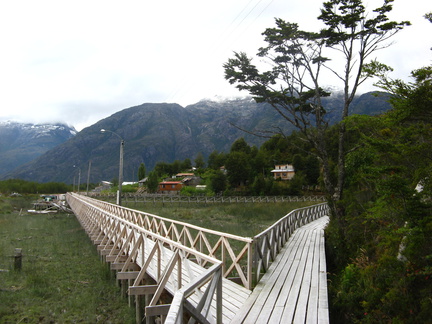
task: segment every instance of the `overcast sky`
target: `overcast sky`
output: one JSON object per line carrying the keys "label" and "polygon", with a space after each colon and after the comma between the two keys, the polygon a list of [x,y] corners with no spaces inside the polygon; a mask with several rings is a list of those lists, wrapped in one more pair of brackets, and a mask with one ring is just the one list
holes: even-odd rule
{"label": "overcast sky", "polygon": [[[184,106],[195,103],[202,99],[238,96],[239,92],[224,79],[223,65],[232,55],[233,51],[244,51],[252,57],[263,44],[261,34],[266,28],[274,26],[274,18],[278,17],[290,22],[297,22],[305,30],[317,29],[320,23],[317,19],[323,0],[220,0],[216,1],[194,0],[121,1],[101,0],[70,1],[58,0],[30,0],[12,1],[0,0],[0,99],[1,107],[0,120],[14,120],[24,122],[66,122],[80,130],[122,109],[148,102],[175,102]],[[379,60],[392,66],[398,72],[392,76],[406,79],[411,70],[431,63],[432,25],[423,18],[424,13],[432,11],[429,0],[396,0],[391,19],[411,21],[413,25],[398,33],[393,40],[396,44],[376,54]],[[374,8],[382,2],[378,0],[364,0]]]}

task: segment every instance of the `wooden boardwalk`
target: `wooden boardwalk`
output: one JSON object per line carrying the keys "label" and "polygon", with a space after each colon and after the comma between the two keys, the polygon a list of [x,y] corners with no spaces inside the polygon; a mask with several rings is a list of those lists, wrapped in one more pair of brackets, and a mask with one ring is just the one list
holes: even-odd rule
{"label": "wooden boardwalk", "polygon": [[[120,270],[117,274],[117,279],[122,280],[128,280],[132,279],[133,283],[129,286],[128,293],[131,295],[140,295],[145,291],[151,290],[151,287],[139,284],[140,273],[150,276],[156,283],[160,283],[163,279],[159,269],[167,270],[170,266],[170,261],[174,259],[175,252],[167,248],[162,245],[158,246],[153,240],[143,237],[143,241],[140,258],[136,260],[139,265],[139,271],[121,271],[121,268],[125,268],[125,262],[111,262],[111,268]],[[172,272],[166,279],[163,288],[173,296],[182,287],[189,285],[198,278],[203,277],[208,270],[186,258],[179,258],[180,263],[173,267]],[[233,323],[232,319],[243,305],[251,293],[251,291],[238,284],[225,278],[220,278],[222,289],[222,323]],[[209,285],[208,282],[189,296],[189,301],[195,308],[200,302],[202,294],[201,291],[205,291]],[[212,318],[216,323],[217,305],[215,296],[209,305],[208,317]],[[158,261],[156,256],[151,254],[156,248],[160,251],[161,256]],[[155,316],[158,313],[161,306],[154,304]],[[144,261],[151,259],[146,268],[143,267]],[[149,310],[153,307],[147,307],[146,313],[148,315],[153,313]],[[177,265],[180,265],[180,270]]]}
{"label": "wooden boardwalk", "polygon": [[[289,213],[267,229],[251,239],[214,231],[144,213],[75,194],[67,194],[67,201],[105,261],[112,263],[110,268],[117,271],[117,278],[130,296],[135,296],[137,323],[141,323],[142,315],[141,296],[145,297],[145,316],[151,318],[159,317],[164,323],[182,323],[184,311],[200,323],[328,323],[327,282],[323,232],[328,220],[326,203],[298,209]],[[172,304],[165,304],[160,298],[164,290],[173,295]],[[232,273],[237,274],[244,287],[227,279]],[[232,246],[234,239],[240,244],[240,251],[236,251]],[[252,276],[259,282],[252,292]],[[210,243],[211,235],[218,238],[214,244]]]}
{"label": "wooden boardwalk", "polygon": [[327,292],[327,286],[326,265],[324,245],[324,229],[329,220],[327,215],[297,229],[271,265],[266,273],[259,282],[242,308],[232,320],[232,323],[329,323]]}

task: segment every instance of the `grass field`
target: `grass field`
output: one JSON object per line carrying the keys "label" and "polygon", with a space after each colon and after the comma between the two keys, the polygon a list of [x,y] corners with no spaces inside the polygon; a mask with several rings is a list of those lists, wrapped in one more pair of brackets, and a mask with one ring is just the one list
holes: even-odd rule
{"label": "grass field", "polygon": [[160,216],[196,225],[202,227],[246,237],[253,237],[293,210],[302,207],[318,204],[317,202],[280,202],[276,203],[239,203],[235,204],[221,203],[210,204],[166,203],[157,203],[137,204],[131,203],[125,207],[140,210]]}
{"label": "grass field", "polygon": [[[56,215],[30,215],[24,212],[31,207],[31,199],[23,197],[0,198],[0,323],[135,323],[135,310],[128,306],[127,298],[121,297],[120,290],[107,265],[101,262],[95,248],[73,215],[60,214]],[[261,203],[259,204],[209,204],[205,205],[189,204],[150,204],[138,206],[130,205],[129,207],[208,228],[247,237],[254,236],[290,211],[313,203]],[[22,271],[15,271],[13,254],[15,248],[23,248]]]}
{"label": "grass field", "polygon": [[[60,214],[56,215],[28,215],[25,211],[20,215],[21,208],[25,210],[31,207],[30,202],[24,198],[4,199],[0,198],[0,270],[0,323],[135,323],[135,310],[128,306],[127,299],[121,297],[120,291],[106,264],[101,262],[95,248],[73,215]],[[14,271],[14,248],[23,248],[22,271]]]}

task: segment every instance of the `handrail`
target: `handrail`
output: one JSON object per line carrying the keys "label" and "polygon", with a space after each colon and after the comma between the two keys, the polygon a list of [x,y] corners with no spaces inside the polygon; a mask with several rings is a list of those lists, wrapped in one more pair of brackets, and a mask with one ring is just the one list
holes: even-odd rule
{"label": "handrail", "polygon": [[[141,291],[155,289],[150,286],[137,286],[142,280],[150,260],[143,262],[141,270],[138,274],[128,268],[133,258],[137,262],[138,249],[143,249],[147,238],[159,243],[154,245],[148,256],[149,260],[156,256],[160,267],[160,255],[162,247],[169,247],[174,253],[166,268],[162,277],[157,275],[158,288],[155,295],[159,298],[161,291],[176,265],[180,269],[182,263],[186,258],[193,259],[203,267],[209,262],[213,265],[197,278],[192,278],[188,285],[174,289],[174,299],[168,312],[168,323],[177,323],[185,306],[197,321],[206,322],[205,317],[209,309],[209,304],[216,293],[217,322],[221,321],[221,278],[236,271],[246,288],[250,289],[260,279],[293,232],[299,227],[328,214],[328,205],[324,203],[294,210],[252,239],[216,231],[116,205],[77,194],[68,193],[66,199],[82,224],[89,229],[89,233],[103,250],[109,250],[109,256],[114,263],[125,257],[120,265],[118,277],[125,279],[135,279],[134,284],[130,289],[130,293],[137,294]],[[191,293],[202,287],[207,284],[206,292],[194,308],[187,299]],[[240,252],[235,252],[228,240],[235,240],[244,244]],[[153,299],[147,309],[153,314],[159,311]],[[209,235],[219,236],[216,244],[210,243]],[[241,268],[240,263],[247,256],[246,269]],[[178,273],[177,285],[181,284],[181,274]],[[220,257],[215,254],[220,251]]]}
{"label": "handrail", "polygon": [[[246,288],[251,289],[264,273],[295,229],[328,213],[328,208],[326,203],[301,208],[294,210],[276,222],[268,228],[253,238],[249,238],[207,229],[194,225],[135,210],[92,198],[80,195],[80,199],[107,211],[141,227],[154,234],[167,238],[180,244],[222,261],[223,276],[227,277],[237,274]],[[233,246],[233,241],[243,243],[236,250]],[[200,265],[204,266],[208,262],[204,259],[200,259]],[[217,242],[210,242],[212,237]],[[188,254],[190,258],[193,254]]]}
{"label": "handrail", "polygon": [[195,310],[190,311],[191,315],[197,320],[202,323],[206,322],[210,302],[215,294],[216,296],[216,318],[217,324],[222,323],[222,269],[221,264],[216,264],[207,270],[201,277],[197,278],[188,285],[177,291],[174,295],[170,309],[165,320],[165,324],[181,324],[183,319],[183,308],[186,303],[187,299],[195,290],[200,288],[210,281],[208,288],[208,293],[204,294],[200,307]]}
{"label": "handrail", "polygon": [[[306,201],[313,202],[326,201],[325,197],[321,195],[303,196],[204,196],[187,196],[168,194],[147,194],[127,193],[123,193],[123,198],[125,203],[153,203],[157,202],[168,203],[240,203],[256,203],[291,202],[304,202]],[[90,197],[103,199],[104,198],[116,200],[116,195],[109,193],[89,193]]]}
{"label": "handrail", "polygon": [[[150,232],[169,239],[197,251],[222,261],[222,269],[224,278],[238,276],[245,287],[252,290],[252,268],[250,268],[253,252],[252,248],[253,240],[249,238],[212,230],[186,223],[144,212],[113,204],[92,198],[80,195],[80,199],[101,209],[111,214],[122,218]],[[199,264],[205,267],[208,261],[204,259],[199,259]]]}
{"label": "handrail", "polygon": [[[160,241],[169,245],[175,248],[182,250],[188,254],[192,254],[201,259],[205,260],[214,264],[220,262],[218,259],[214,258],[200,252],[195,249],[190,248],[168,238],[157,234],[137,225],[137,224],[131,222],[112,213],[105,211],[102,209],[95,206],[91,207],[99,211],[109,217],[109,218],[116,219],[126,225],[131,229],[133,229],[144,234],[148,237],[150,237],[155,241]],[[83,196],[74,197],[83,201],[85,199],[79,199]],[[76,193],[72,195],[77,196]],[[88,203],[85,204],[89,205]]]}
{"label": "handrail", "polygon": [[[162,277],[156,278],[158,286],[154,294],[155,295],[146,310],[150,309],[155,316],[161,307],[155,306],[160,296],[168,281],[168,277],[171,275],[176,263],[179,263],[177,273],[177,284],[180,285],[178,289],[182,296],[182,305],[187,304],[189,312],[198,319],[209,317],[210,305],[216,294],[216,319],[217,323],[222,323],[222,298],[221,273],[222,263],[218,260],[193,249],[147,230],[131,222],[92,204],[82,196],[75,194],[67,194],[67,200],[79,220],[87,224],[94,223],[91,227],[91,231],[100,226],[106,226],[112,221],[121,233],[125,233],[124,229],[126,228],[131,232],[121,239],[122,234],[118,235],[116,242],[112,248],[115,249],[118,242],[123,241],[123,244],[129,252],[129,254],[137,254],[138,247],[143,241],[142,236],[137,238],[139,234],[149,238],[153,241],[159,243],[155,244],[147,258],[152,258],[155,254],[161,248],[158,244],[168,247],[175,252],[170,260],[166,265],[165,269],[160,269],[156,272],[163,272]],[[181,287],[181,264],[182,260],[186,254],[193,255],[198,259],[213,263],[213,266],[205,270],[201,276],[191,281],[188,285]],[[152,286],[138,286],[150,261],[141,260],[141,270],[138,274],[127,269],[131,259],[132,255],[129,255],[118,275],[118,279],[125,277],[130,279],[129,275],[135,276],[135,282],[129,289],[129,294],[135,294],[133,288],[152,288]],[[195,305],[185,301],[191,294],[204,286],[210,279],[212,283],[208,285],[206,293],[202,294],[201,300]],[[177,306],[171,304],[168,314],[178,313],[179,311]],[[132,240],[132,235],[136,238],[134,247],[129,246]],[[115,260],[121,255],[123,247],[118,250],[118,255]],[[110,229],[105,228],[107,235]],[[124,227],[120,230],[119,225]],[[160,266],[161,262],[156,262]],[[173,295],[178,295],[176,291]],[[145,253],[141,251],[142,256]],[[152,310],[153,306],[156,310]]]}
{"label": "handrail", "polygon": [[258,281],[267,270],[270,265],[274,260],[279,252],[288,240],[293,232],[298,228],[323,216],[328,215],[329,209],[327,203],[322,203],[320,204],[301,208],[294,210],[276,222],[271,226],[257,235],[253,238],[254,244],[254,255],[253,259],[255,272],[255,280]]}

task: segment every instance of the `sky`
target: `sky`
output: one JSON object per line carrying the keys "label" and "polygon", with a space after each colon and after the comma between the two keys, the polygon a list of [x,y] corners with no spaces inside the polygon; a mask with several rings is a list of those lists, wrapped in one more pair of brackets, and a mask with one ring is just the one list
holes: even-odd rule
{"label": "sky", "polygon": [[[297,23],[303,30],[318,30],[321,25],[316,18],[320,12],[323,0],[220,0],[216,1],[194,0],[159,0],[155,1],[133,0],[114,1],[110,0],[30,0],[12,1],[0,0],[0,121],[9,120],[34,123],[61,122],[74,126],[78,131],[120,110],[145,103],[177,103],[184,106],[206,99],[230,98],[244,95],[224,79],[223,65],[236,52],[243,51],[253,57],[260,46],[264,45],[261,33],[267,28],[275,27],[274,17]],[[378,52],[375,57],[396,69],[392,77],[408,80],[411,70],[431,64],[432,26],[423,16],[432,10],[428,0],[395,0],[391,20],[409,20],[412,24],[392,38],[393,45]],[[381,0],[364,0],[365,5],[375,7],[381,4]],[[361,91],[373,90],[369,83]]]}

